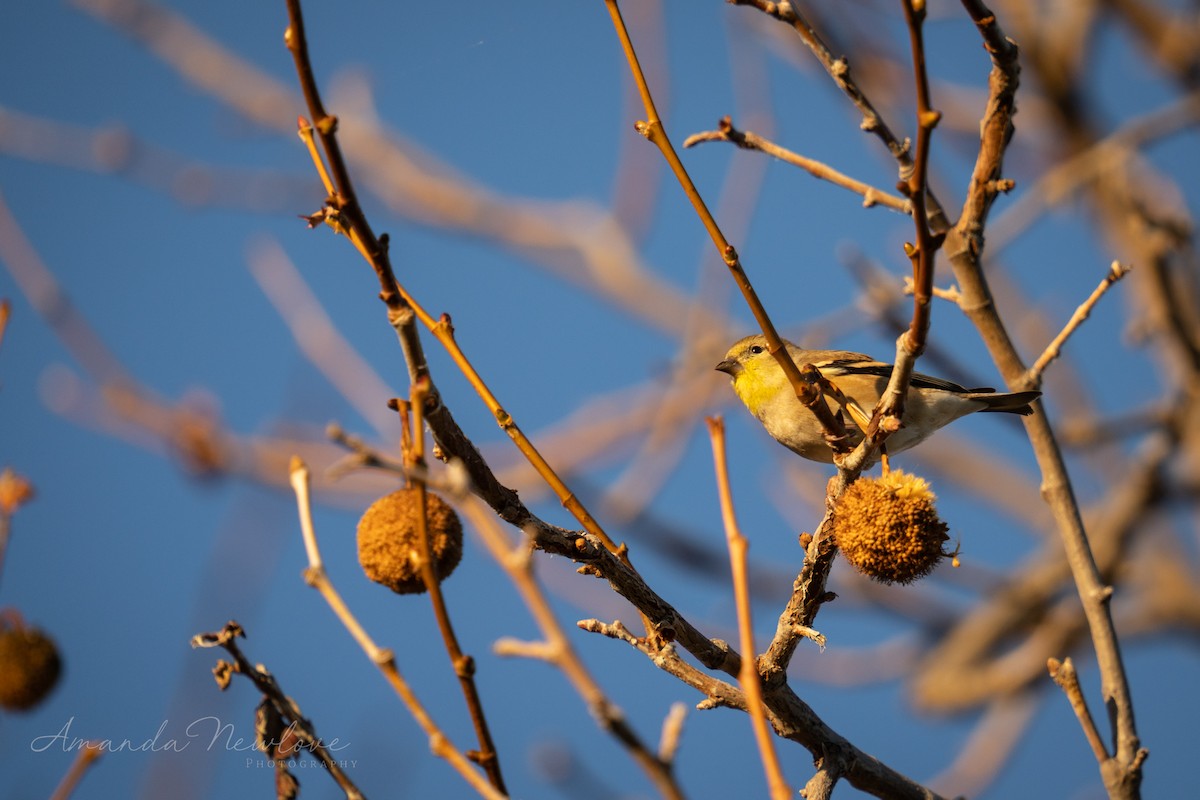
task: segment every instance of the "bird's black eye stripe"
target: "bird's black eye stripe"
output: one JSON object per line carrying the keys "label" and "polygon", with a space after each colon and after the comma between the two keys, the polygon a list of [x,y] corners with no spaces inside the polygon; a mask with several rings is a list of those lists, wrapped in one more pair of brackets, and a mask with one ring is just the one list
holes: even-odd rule
{"label": "bird's black eye stripe", "polygon": [[758,345],[754,345],[749,348],[749,352],[754,355],[760,354],[766,350],[763,347]]}

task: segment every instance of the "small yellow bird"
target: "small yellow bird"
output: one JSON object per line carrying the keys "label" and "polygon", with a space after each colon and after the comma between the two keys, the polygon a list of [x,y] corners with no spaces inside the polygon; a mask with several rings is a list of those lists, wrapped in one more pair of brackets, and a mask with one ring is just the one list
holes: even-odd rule
{"label": "small yellow bird", "polygon": [[[735,343],[715,369],[729,374],[736,394],[774,439],[804,458],[831,464],[833,455],[815,415],[798,401],[783,369],[768,351],[766,337],[754,334]],[[1002,412],[1026,415],[1034,413],[1030,403],[1040,397],[1038,390],[999,394],[990,388],[968,389],[948,381],[913,372],[906,400],[902,427],[886,439],[886,451],[891,455],[913,447],[953,420],[977,411]],[[810,363],[846,396],[851,417],[868,420],[890,378],[893,365],[875,360],[863,354],[845,351],[805,350],[785,341],[785,345],[798,368]],[[857,424],[846,424],[854,446],[864,438]]]}

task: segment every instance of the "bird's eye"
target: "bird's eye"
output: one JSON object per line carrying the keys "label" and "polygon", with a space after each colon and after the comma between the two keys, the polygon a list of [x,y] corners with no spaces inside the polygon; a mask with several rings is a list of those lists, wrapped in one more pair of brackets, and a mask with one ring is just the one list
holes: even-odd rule
{"label": "bird's eye", "polygon": [[765,348],[758,345],[754,345],[749,348],[749,352],[753,355],[757,355],[765,352]]}

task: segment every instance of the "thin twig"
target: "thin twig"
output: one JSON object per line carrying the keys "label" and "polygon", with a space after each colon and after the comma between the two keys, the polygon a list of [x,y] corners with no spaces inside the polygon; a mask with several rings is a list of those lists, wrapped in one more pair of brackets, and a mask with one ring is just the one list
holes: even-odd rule
{"label": "thin twig", "polygon": [[701,143],[719,141],[729,142],[743,149],[759,151],[806,171],[815,177],[846,189],[863,197],[863,206],[869,208],[878,204],[906,215],[912,214],[912,201],[897,196],[851,177],[821,162],[796,153],[750,131],[741,131],[733,125],[730,117],[726,116],[719,121],[717,130],[693,134],[684,140],[683,147],[689,148]]}
{"label": "thin twig", "polygon": [[428,736],[433,754],[447,760],[451,765],[481,796],[496,800],[506,797],[485,779],[462,752],[458,750],[432,719],[412,689],[399,673],[393,650],[378,647],[347,606],[325,572],[312,522],[309,480],[309,470],[303,462],[294,458],[289,473],[291,483],[296,496],[303,538],[309,565],[304,574],[305,582],[319,591],[344,626],[372,662],[377,666],[416,721]]}
{"label": "thin twig", "polygon": [[[624,642],[648,657],[655,666],[700,692],[705,698],[699,708],[728,707],[746,710],[744,695],[737,686],[703,672],[681,658],[675,644],[662,644],[652,641],[647,637],[636,637],[619,621],[605,623],[595,619],[586,619],[577,621],[577,626],[582,630]],[[737,670],[724,670],[736,677]],[[737,663],[740,671],[740,658]]]}
{"label": "thin twig", "polygon": [[1064,692],[1084,732],[1086,738],[1098,763],[1104,763],[1110,757],[1084,697],[1072,659],[1068,657],[1064,661],[1054,658],[1048,659],[1047,666],[1051,678]]}
{"label": "thin twig", "polygon": [[234,663],[219,661],[213,673],[222,691],[228,686],[232,673],[242,674],[255,685],[300,741],[299,748],[311,752],[345,793],[347,800],[365,800],[363,795],[331,754],[317,734],[311,721],[304,717],[295,701],[283,691],[274,676],[263,667],[250,662],[237,646],[236,639],[246,635],[238,623],[230,620],[221,631],[198,634],[191,638],[192,648],[222,647],[230,656]]}
{"label": "thin twig", "polygon": [[1111,286],[1128,274],[1132,268],[1113,261],[1108,272],[1092,293],[1077,309],[1059,334],[1049,343],[1044,351],[1026,373],[1021,385],[1031,388],[1040,386],[1043,374],[1048,366],[1060,355],[1062,348],[1068,339],[1089,316],[1094,307]]}
{"label": "thin twig", "polygon": [[50,797],[50,800],[67,800],[71,796],[92,764],[100,758],[104,751],[103,743],[99,741],[86,741],[78,752],[70,767]]}
{"label": "thin twig", "polygon": [[663,722],[658,750],[658,759],[666,763],[673,763],[678,752],[684,723],[687,717],[687,705],[681,702],[677,702],[672,704],[670,709]]}
{"label": "thin twig", "polygon": [[913,318],[904,344],[907,351],[919,356],[923,352],[930,324],[931,295],[934,271],[934,259],[942,238],[931,231],[926,212],[928,197],[928,168],[933,131],[942,115],[932,107],[926,64],[923,31],[925,12],[925,0],[905,0],[903,5],[911,42],[914,79],[916,86],[917,138],[914,168],[903,189],[913,204],[913,217],[916,236],[916,253],[912,256],[914,265],[914,303]]}
{"label": "thin twig", "polygon": [[298,120],[298,135],[304,143],[324,188],[327,194],[331,198],[335,196],[337,190],[331,178],[315,142],[313,126],[301,116]]}
{"label": "thin twig", "polygon": [[[417,490],[417,522],[420,558],[419,565],[421,576],[428,592],[440,632],[462,691],[475,729],[479,750],[467,756],[483,767],[492,785],[500,792],[507,794],[499,759],[474,678],[474,659],[463,652],[454,629],[441,587],[441,578],[437,573],[428,527],[427,512],[428,500],[425,482],[417,477],[413,482]],[[428,389],[428,381],[419,381],[411,387],[410,401],[412,410],[411,449],[405,456],[416,468],[426,468],[424,453],[424,423],[422,411]]]}
{"label": "thin twig", "polygon": [[755,657],[754,636],[746,564],[747,542],[738,525],[734,511],[728,473],[723,422],[719,417],[708,417],[707,421],[715,465],[718,493],[730,556],[734,595],[737,612],[740,646],[744,656],[738,680],[745,694],[749,715],[762,760],[771,796],[774,800],[787,800],[793,791],[784,779],[764,709],[761,680]]}
{"label": "thin twig", "polygon": [[[366,468],[390,472],[408,479],[415,473],[428,483],[433,480],[427,471],[408,466],[398,459],[384,454],[358,436],[347,432],[337,422],[331,422],[326,426],[325,433],[328,439],[349,451],[345,457],[326,468],[326,476],[338,477],[353,470]],[[465,485],[467,479],[459,461],[454,461],[458,468],[457,472]]]}
{"label": "thin twig", "polygon": [[[374,234],[361,207],[336,135],[338,120],[325,110],[316,81],[308,49],[300,0],[286,0],[289,20],[284,36],[285,43],[292,56],[313,125],[325,156],[329,163],[329,175],[318,169],[323,181],[328,186],[331,181],[334,189],[328,200],[338,214],[346,218],[348,228],[359,238],[358,242],[375,268],[381,284],[382,299],[390,306],[394,301],[395,277],[388,259],[376,257],[385,248]],[[299,131],[303,132],[307,126],[302,120]],[[310,146],[310,151],[319,162],[315,149]]]}
{"label": "thin twig", "polygon": [[[962,296],[957,287],[953,285],[945,289],[935,286],[931,286],[931,292],[934,297],[958,304],[962,301]],[[912,295],[915,291],[915,283],[912,276],[905,275],[904,280],[903,293]]]}
{"label": "thin twig", "polygon": [[888,435],[898,429],[902,423],[909,384],[916,360],[924,351],[931,320],[934,258],[944,236],[932,233],[928,217],[928,166],[932,133],[942,115],[931,106],[928,77],[926,69],[923,32],[925,3],[905,0],[903,6],[911,44],[914,79],[916,86],[917,138],[915,159],[910,172],[902,171],[900,187],[912,203],[916,243],[905,247],[913,268],[913,315],[908,329],[897,339],[895,362],[886,388],[881,396],[860,449],[872,452],[884,443]]}

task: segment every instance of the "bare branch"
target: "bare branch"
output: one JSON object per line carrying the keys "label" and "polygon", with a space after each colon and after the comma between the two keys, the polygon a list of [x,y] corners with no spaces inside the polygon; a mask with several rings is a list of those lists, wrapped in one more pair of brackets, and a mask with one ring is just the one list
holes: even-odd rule
{"label": "bare branch", "polygon": [[[253,683],[264,696],[264,702],[270,704],[278,716],[299,741],[298,748],[308,750],[329,773],[346,795],[347,800],[364,800],[364,796],[341,768],[317,734],[312,723],[302,715],[296,702],[284,692],[272,674],[260,665],[254,665],[246,658],[237,645],[236,639],[246,635],[240,625],[231,621],[220,631],[194,635],[190,641],[193,648],[222,647],[233,659],[233,663],[219,661],[213,672],[219,686],[223,690],[228,686],[233,674],[241,674]],[[259,746],[274,747],[281,744],[278,738],[260,736]]]}
{"label": "bare branch", "polygon": [[863,206],[868,208],[878,204],[907,215],[912,215],[912,202],[850,177],[819,161],[802,156],[750,131],[742,131],[733,126],[730,116],[721,119],[716,130],[696,133],[684,140],[683,147],[689,148],[705,142],[723,141],[731,143],[743,149],[759,151],[806,171],[815,177],[846,189],[863,197]]}
{"label": "bare branch", "polygon": [[749,545],[738,527],[734,512],[725,451],[724,425],[722,419],[709,417],[707,421],[715,465],[721,510],[729,549],[741,648],[745,655],[738,678],[746,698],[746,702],[765,771],[771,796],[776,800],[785,800],[791,796],[792,790],[784,779],[768,726],[763,705],[761,680],[754,654],[755,650],[746,565],[746,555]]}
{"label": "bare branch", "polygon": [[68,771],[50,797],[50,800],[68,800],[73,793],[88,770],[103,754],[103,741],[86,741],[79,750]]}
{"label": "bare branch", "polygon": [[1110,758],[1086,702],[1072,661],[1069,657],[1063,661],[1053,658],[1047,664],[1050,676],[1063,691],[1077,717],[1097,761],[1102,764]]}
{"label": "bare branch", "polygon": [[1111,286],[1128,274],[1131,268],[1114,261],[1105,277],[1087,299],[1076,310],[1062,330],[1047,346],[1042,354],[1029,369],[1019,385],[1031,387],[1040,386],[1043,373],[1046,369],[1059,355],[1067,340],[1090,315],[1091,311]]}

